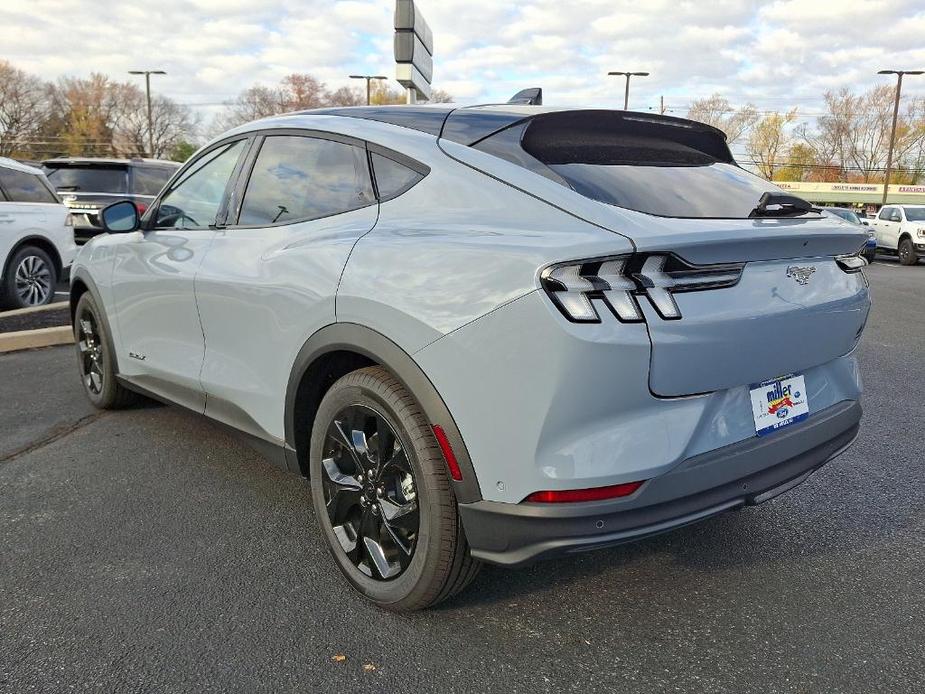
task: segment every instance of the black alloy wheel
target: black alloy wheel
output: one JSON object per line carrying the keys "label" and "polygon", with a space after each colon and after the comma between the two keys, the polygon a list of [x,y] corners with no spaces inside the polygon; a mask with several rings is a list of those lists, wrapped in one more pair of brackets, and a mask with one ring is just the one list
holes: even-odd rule
{"label": "black alloy wheel", "polygon": [[324,444],[323,471],[323,487],[326,510],[335,536],[342,550],[357,569],[370,578],[385,581],[394,579],[408,567],[414,555],[420,522],[414,473],[398,435],[381,414],[364,405],[351,405],[340,411],[328,428]]}
{"label": "black alloy wheel", "polygon": [[75,319],[75,327],[77,334],[77,345],[81,378],[85,387],[90,394],[97,396],[101,395],[104,387],[105,371],[103,364],[103,346],[98,329],[95,316],[89,308],[85,307]]}

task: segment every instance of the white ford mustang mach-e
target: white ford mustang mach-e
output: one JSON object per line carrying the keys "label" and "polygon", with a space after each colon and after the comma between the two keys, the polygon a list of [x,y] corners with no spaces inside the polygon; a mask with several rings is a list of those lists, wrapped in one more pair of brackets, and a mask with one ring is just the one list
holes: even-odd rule
{"label": "white ford mustang mach-e", "polygon": [[379,604],[399,611],[426,607],[464,588],[483,561],[514,567],[537,558],[601,547],[649,535],[766,499],[795,486],[850,445],[859,430],[861,381],[854,352],[871,306],[860,252],[867,236],[736,166],[721,132],[692,121],[627,112],[505,105],[481,107],[365,107],[290,114],[239,127],[206,146],[179,171],[140,221],[134,205],[117,202],[102,213],[108,232],[83,248],[75,264],[71,293],[79,367],[89,398],[101,408],[123,407],[140,393],[182,405],[240,431],[278,463],[310,478],[318,525],[340,569],[357,589]]}

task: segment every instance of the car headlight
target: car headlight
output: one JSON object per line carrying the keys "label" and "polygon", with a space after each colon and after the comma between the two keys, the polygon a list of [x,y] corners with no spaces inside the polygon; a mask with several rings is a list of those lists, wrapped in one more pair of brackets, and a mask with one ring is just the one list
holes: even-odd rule
{"label": "car headlight", "polygon": [[917,236],[920,238],[925,238],[925,228],[918,228],[917,231]]}
{"label": "car headlight", "polygon": [[573,322],[600,323],[600,318],[592,300],[600,300],[622,323],[643,322],[644,317],[638,301],[644,296],[663,320],[677,320],[683,317],[672,294],[683,292],[700,291],[734,286],[739,280],[744,267],[743,263],[703,266],[693,266],[675,255],[662,253],[648,254],[644,253],[556,264],[548,267],[541,274],[541,284],[546,292],[565,317]]}

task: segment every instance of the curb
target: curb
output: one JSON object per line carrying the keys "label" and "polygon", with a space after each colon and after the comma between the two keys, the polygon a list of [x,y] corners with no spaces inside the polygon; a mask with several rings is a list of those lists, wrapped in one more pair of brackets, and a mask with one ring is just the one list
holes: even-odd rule
{"label": "curb", "polygon": [[28,349],[70,344],[74,342],[73,330],[71,325],[5,333],[0,334],[0,353],[5,353]]}
{"label": "curb", "polygon": [[19,316],[51,310],[59,309],[68,306],[70,302],[62,301],[41,306],[5,311],[0,312],[0,318],[3,318]]}

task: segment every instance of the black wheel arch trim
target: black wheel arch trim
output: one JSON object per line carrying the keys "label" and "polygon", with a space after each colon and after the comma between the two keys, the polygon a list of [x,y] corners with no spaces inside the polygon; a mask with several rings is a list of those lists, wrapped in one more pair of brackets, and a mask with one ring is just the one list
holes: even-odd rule
{"label": "black wheel arch trim", "polygon": [[320,358],[330,353],[343,351],[356,353],[373,361],[392,372],[409,390],[431,424],[441,426],[448,438],[461,470],[463,478],[461,482],[451,480],[458,503],[472,503],[482,498],[474,468],[463,438],[446,404],[429,378],[409,354],[386,336],[363,325],[352,323],[335,323],[320,329],[309,338],[298,353],[289,377],[285,407],[285,433],[287,449],[297,450],[295,413],[297,396],[300,384],[311,366]]}

